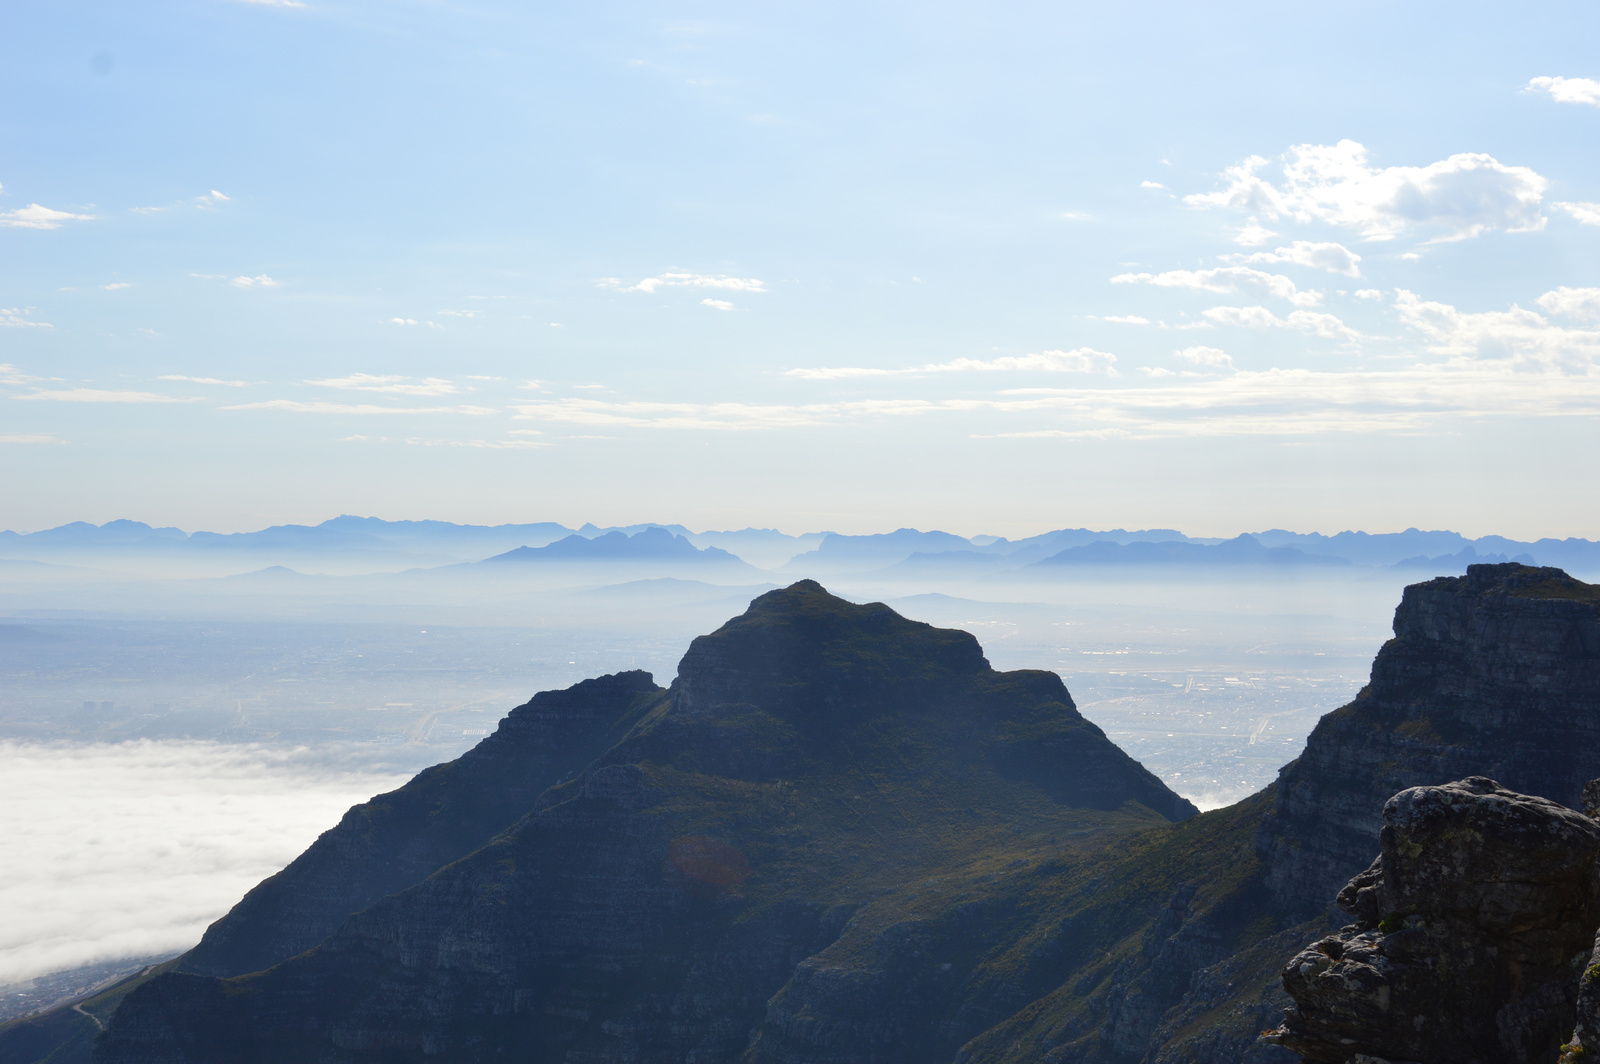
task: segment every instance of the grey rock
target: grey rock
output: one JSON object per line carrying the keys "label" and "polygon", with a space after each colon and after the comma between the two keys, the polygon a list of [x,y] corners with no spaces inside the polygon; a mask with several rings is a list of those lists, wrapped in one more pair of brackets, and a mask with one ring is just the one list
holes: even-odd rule
{"label": "grey rock", "polygon": [[1451,784],[1403,790],[1384,805],[1380,858],[1339,893],[1339,902],[1356,916],[1356,923],[1301,950],[1282,971],[1283,986],[1294,1002],[1272,1039],[1315,1064],[1347,1064],[1359,1055],[1424,1064],[1529,1064],[1551,1060],[1572,1023],[1577,992],[1574,964],[1587,959],[1600,913],[1600,823],[1548,800],[1507,790],[1488,778],[1472,777]]}

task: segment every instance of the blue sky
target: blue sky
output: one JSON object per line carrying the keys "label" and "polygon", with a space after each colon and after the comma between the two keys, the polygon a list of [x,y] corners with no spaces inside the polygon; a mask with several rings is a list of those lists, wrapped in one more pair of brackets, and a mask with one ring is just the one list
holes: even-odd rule
{"label": "blue sky", "polygon": [[459,4],[192,0],[182,3],[12,3],[0,50],[0,525],[20,529],[118,517],[226,531],[350,512],[460,520],[679,521],[692,526],[870,531],[906,524],[1015,535],[1061,526],[1169,526],[1204,535],[1267,527],[1391,530],[1413,525],[1522,536],[1600,534],[1595,455],[1600,421],[1600,75],[1594,5],[1380,4]]}

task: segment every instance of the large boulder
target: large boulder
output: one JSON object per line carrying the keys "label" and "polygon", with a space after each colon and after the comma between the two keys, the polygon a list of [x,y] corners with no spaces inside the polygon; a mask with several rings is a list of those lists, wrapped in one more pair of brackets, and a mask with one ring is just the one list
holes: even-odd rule
{"label": "large boulder", "polygon": [[1573,1021],[1579,966],[1587,960],[1600,914],[1600,823],[1548,800],[1511,791],[1482,776],[1439,786],[1415,787],[1395,795],[1384,805],[1379,858],[1340,892],[1337,901],[1357,922],[1302,949],[1282,971],[1283,985],[1295,1003],[1271,1038],[1314,1064],[1345,1064],[1365,1057],[1430,1064],[1527,1064],[1554,1060]]}

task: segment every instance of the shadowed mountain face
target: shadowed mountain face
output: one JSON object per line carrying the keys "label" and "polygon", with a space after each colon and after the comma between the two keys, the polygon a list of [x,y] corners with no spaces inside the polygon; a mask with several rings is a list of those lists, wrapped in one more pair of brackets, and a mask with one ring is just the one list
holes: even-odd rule
{"label": "shadowed mountain face", "polygon": [[629,672],[582,682],[564,691],[541,693],[503,719],[495,733],[458,759],[423,771],[401,788],[355,807],[290,865],[249,892],[180,962],[183,971],[208,975],[234,975],[261,970],[318,944],[351,914],[417,882],[439,868],[481,847],[528,811],[543,791],[578,772],[626,731],[642,708],[663,693],[647,672]]}
{"label": "shadowed mountain face", "polygon": [[[961,1023],[929,1026],[925,1010],[947,1008],[987,949],[994,923],[1038,918],[999,888],[1046,859],[1193,816],[1195,810],[1083,720],[1053,672],[993,672],[972,636],[909,621],[882,605],[853,606],[807,581],[759,597],[745,614],[691,644],[672,690],[657,695],[641,673],[605,678],[522,706],[479,750],[353,812],[291,867],[250,894],[179,967],[129,994],[97,1052],[102,1061],[657,1060],[814,1059],[819,1023],[844,1022],[839,1036],[866,1052],[878,1029],[846,1015],[869,1001],[870,982],[900,1006],[889,1026],[917,1034],[879,1060],[947,1055],[1015,1007],[1006,996],[970,1007]],[[919,897],[968,897],[969,917],[943,913],[935,954],[919,961],[901,909]],[[837,981],[866,953],[931,975],[909,1000],[893,980]]]}

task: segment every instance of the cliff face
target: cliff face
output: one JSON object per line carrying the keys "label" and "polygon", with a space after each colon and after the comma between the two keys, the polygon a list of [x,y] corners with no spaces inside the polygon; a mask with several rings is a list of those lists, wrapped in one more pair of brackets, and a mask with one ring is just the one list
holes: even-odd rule
{"label": "cliff face", "polygon": [[[851,606],[808,581],[757,598],[747,613],[691,645],[671,693],[650,702],[647,678],[584,718],[633,726],[571,779],[552,783],[507,830],[413,886],[369,904],[309,950],[262,971],[226,979],[191,971],[154,978],[125,999],[96,1053],[101,1061],[565,1060],[920,1060],[949,1054],[1018,1004],[1001,979],[974,980],[974,968],[1055,907],[1016,884],[1079,873],[1049,857],[1193,815],[1194,810],[1082,719],[1054,673],[991,671],[973,637],[908,621],[881,605]],[[298,905],[293,875],[264,902],[235,910],[207,958],[250,956],[221,949],[226,942],[284,942],[332,904]],[[417,821],[372,845],[370,866],[412,845]],[[296,876],[336,867],[326,837]],[[581,754],[564,745],[561,757],[543,763],[546,778]],[[974,993],[999,998],[944,1016]],[[1097,956],[1105,931],[1085,936]]]}
{"label": "cliff face", "polygon": [[1383,803],[1401,789],[1477,775],[1492,777],[1514,790],[1575,806],[1585,781],[1600,775],[1600,588],[1577,582],[1559,570],[1510,564],[1471,566],[1465,577],[1441,578],[1407,588],[1395,615],[1394,636],[1377,654],[1369,684],[1352,703],[1324,717],[1310,736],[1304,753],[1279,774],[1276,806],[1261,834],[1269,888],[1287,909],[1307,916],[1317,911],[1376,851]]}

